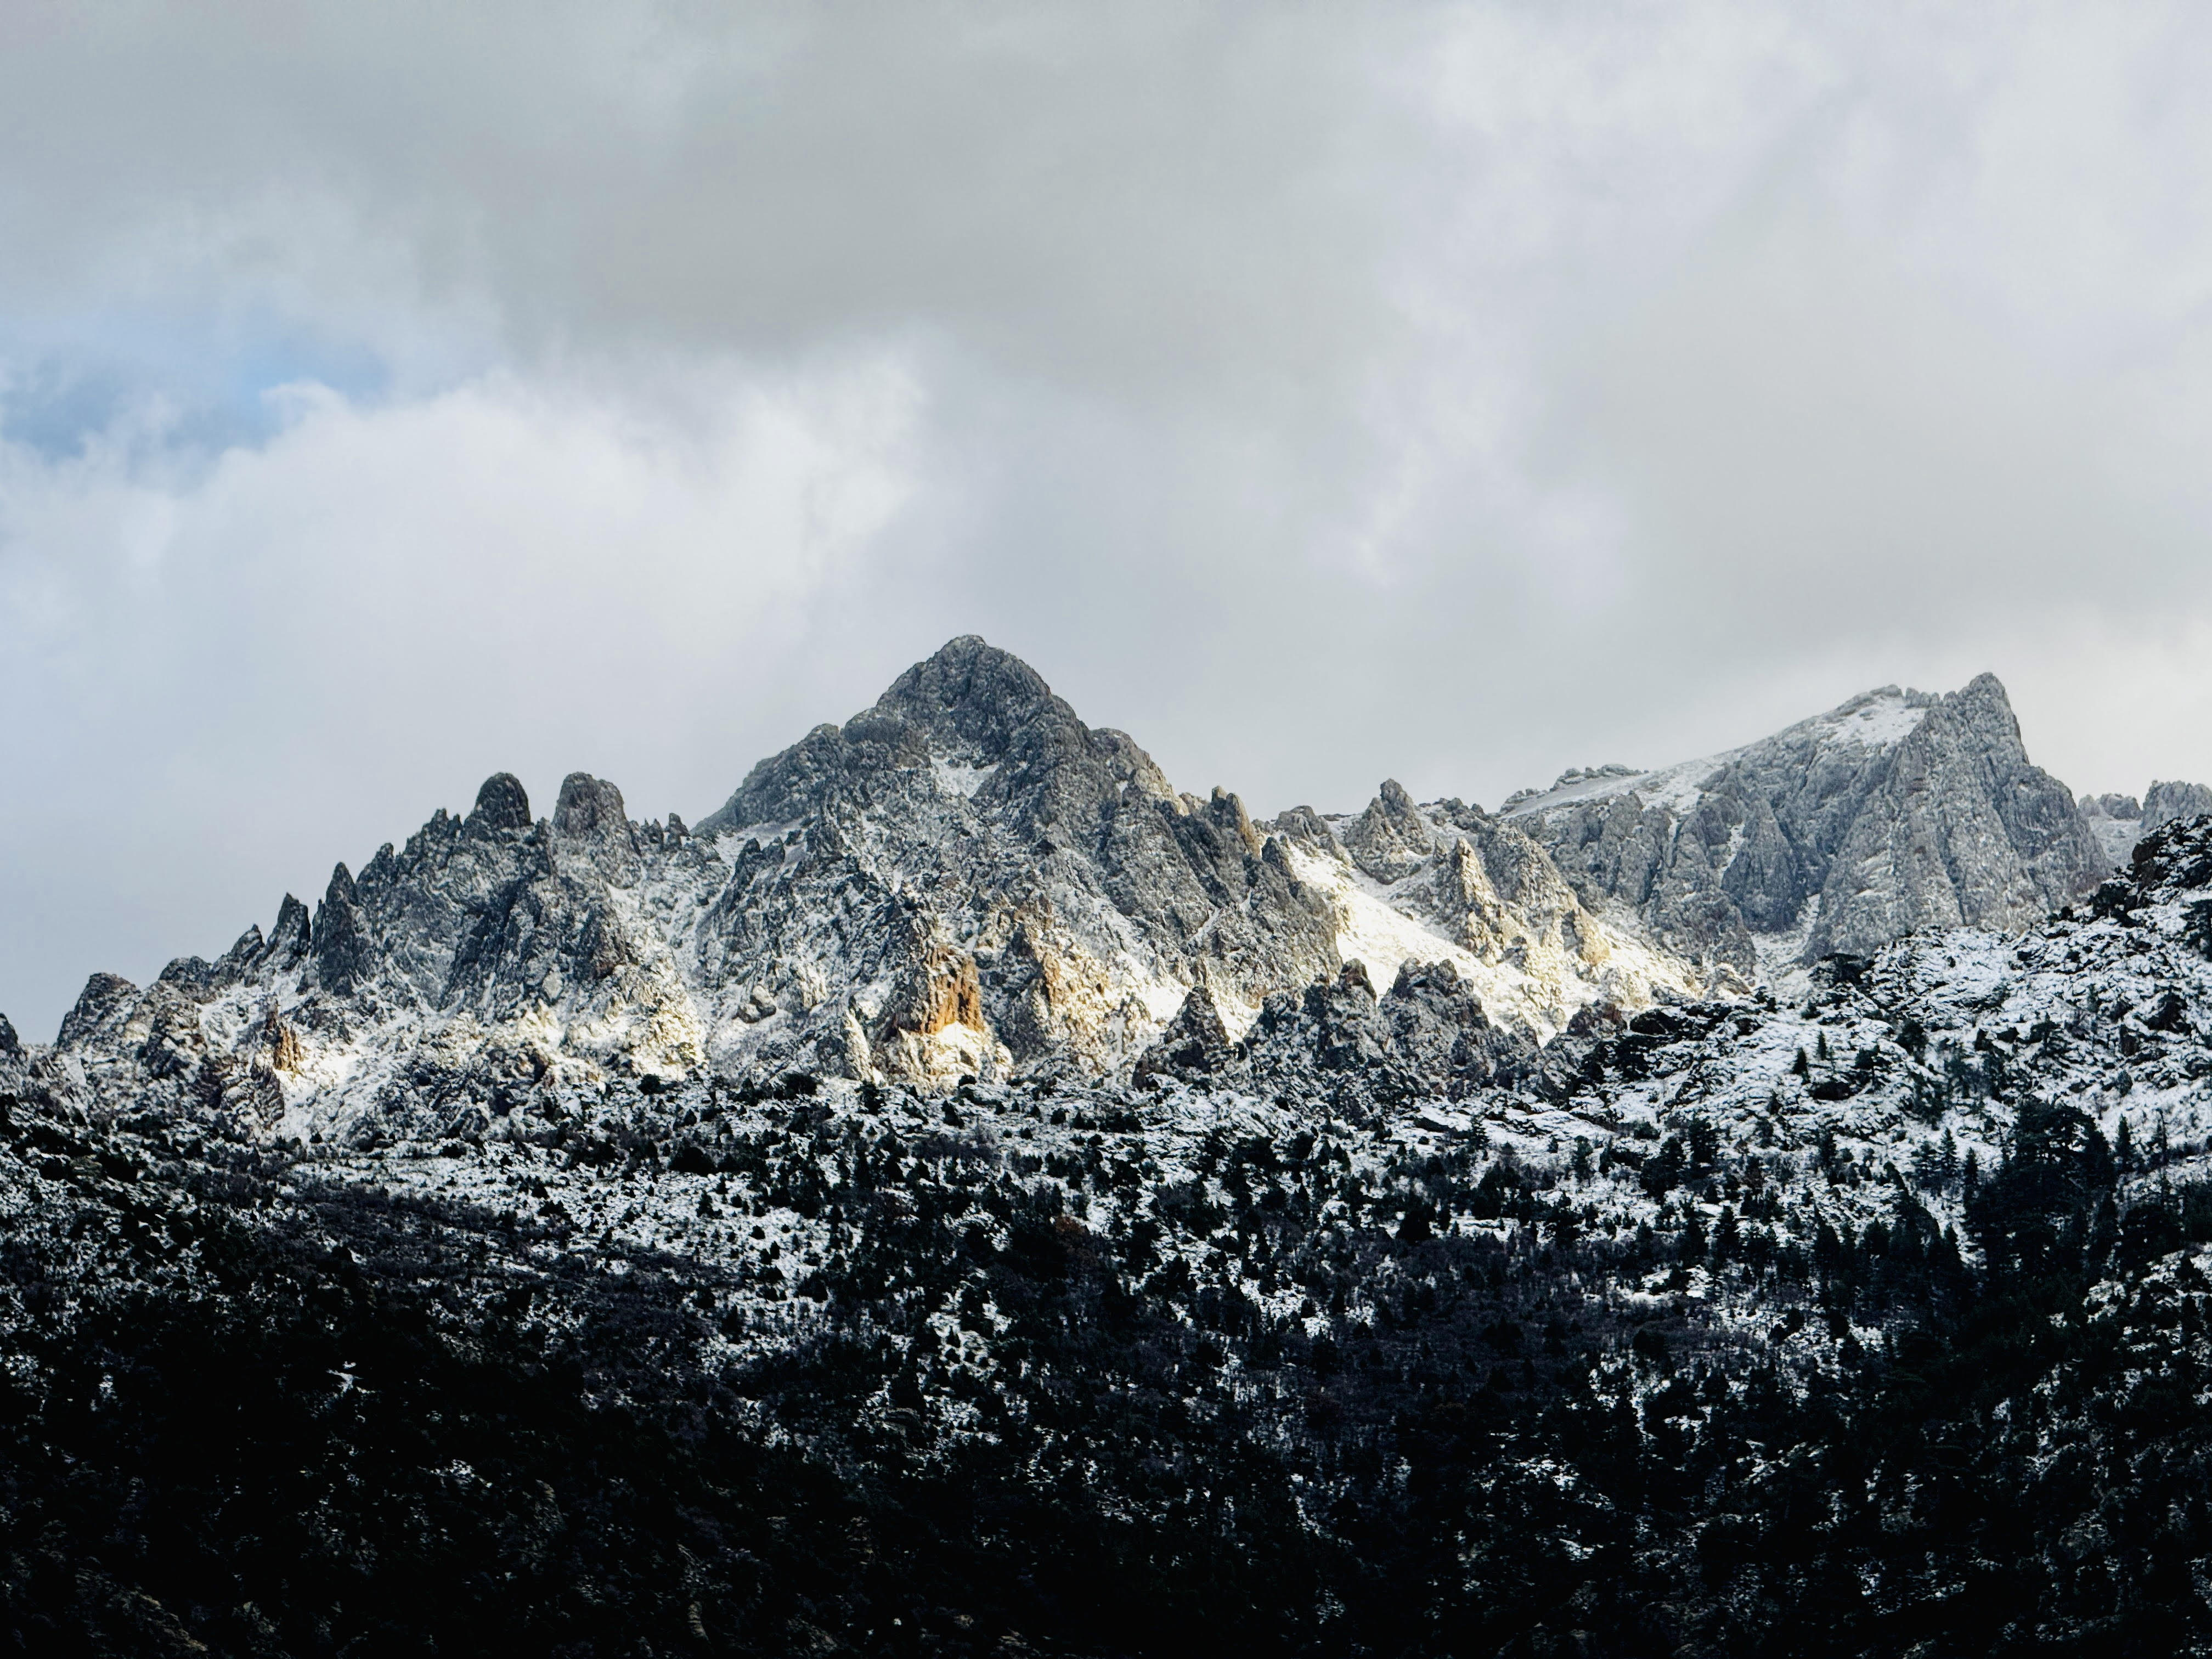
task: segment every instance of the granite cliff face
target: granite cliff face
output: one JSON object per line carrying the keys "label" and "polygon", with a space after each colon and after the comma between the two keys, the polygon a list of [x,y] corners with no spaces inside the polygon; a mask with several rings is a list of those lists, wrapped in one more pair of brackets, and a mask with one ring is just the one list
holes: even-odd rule
{"label": "granite cliff face", "polygon": [[1706,988],[1699,971],[1592,916],[1534,842],[1464,808],[1427,817],[1394,785],[1340,837],[1313,814],[1261,830],[1233,793],[1179,794],[1129,737],[1086,726],[1025,664],[969,637],[911,669],[868,711],[763,762],[702,824],[631,822],[616,786],[580,773],[566,780],[550,819],[538,819],[515,778],[494,776],[465,818],[439,811],[403,848],[382,848],[356,875],[340,865],[314,912],[289,896],[270,935],[252,928],[221,959],[173,962],[150,988],[96,975],[64,1024],[58,1048],[87,1088],[166,1091],[264,1134],[363,1138],[461,1132],[623,1079],[767,1078],[787,1072],[939,1087],[1017,1075],[1127,1076],[1182,1012],[1239,1041],[1268,1006],[1358,966],[1361,985],[1395,986],[1405,964],[1449,963],[1462,1002],[1450,1018],[1482,1031],[1485,1053],[1541,1042],[1593,1001],[1635,1007]]}
{"label": "granite cliff face", "polygon": [[1502,815],[1547,848],[1588,905],[1625,904],[1666,945],[1751,973],[1760,959],[1813,961],[1837,951],[1862,954],[1917,927],[1966,925],[2020,927],[2082,893],[2111,862],[2063,786],[2029,763],[2002,684],[1984,674],[1958,692],[1940,696],[1885,687],[1741,750],[1650,773],[1619,767],[1566,775],[1551,790],[1514,796]]}

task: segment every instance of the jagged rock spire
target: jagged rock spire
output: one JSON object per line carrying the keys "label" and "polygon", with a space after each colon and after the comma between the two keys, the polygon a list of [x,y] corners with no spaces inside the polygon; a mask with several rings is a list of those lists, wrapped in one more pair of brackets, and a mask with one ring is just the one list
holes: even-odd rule
{"label": "jagged rock spire", "polygon": [[490,776],[479,789],[474,807],[465,822],[465,828],[472,834],[487,835],[504,831],[529,830],[532,822],[527,794],[520,781],[511,774],[503,772]]}

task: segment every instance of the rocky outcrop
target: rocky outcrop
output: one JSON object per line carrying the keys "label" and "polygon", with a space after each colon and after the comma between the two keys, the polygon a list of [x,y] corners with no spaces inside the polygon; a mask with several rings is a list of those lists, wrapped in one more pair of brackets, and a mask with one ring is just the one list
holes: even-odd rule
{"label": "rocky outcrop", "polygon": [[563,780],[552,823],[553,833],[564,848],[589,860],[610,886],[634,886],[641,870],[641,860],[621,792],[614,784],[578,772]]}
{"label": "rocky outcrop", "polygon": [[1450,963],[1449,1012],[1422,1018],[1480,1050],[1546,1035],[1595,998],[1642,1003],[1690,970],[1605,933],[1534,842],[1468,808],[1425,811],[1392,782],[1356,823],[1258,826],[1233,793],[1180,793],[1128,736],[1085,726],[1030,668],[971,637],[912,667],[870,708],[761,763],[702,823],[634,822],[613,783],[574,773],[544,820],[513,775],[489,778],[465,817],[438,811],[404,844],[335,872],[313,912],[288,896],[269,936],[252,928],[219,960],[173,963],[151,988],[95,978],[61,1035],[89,1086],[149,1090],[253,1132],[377,1143],[396,1136],[466,1136],[514,1112],[556,1114],[556,1102],[625,1078],[663,1083],[702,1073],[744,1083],[806,1073],[939,1088],[1025,1073],[1095,1079],[1211,1062],[1236,1048],[1272,1000],[1342,984],[1346,961],[1384,983],[1411,963],[1422,1008],[1444,1007],[1427,964]]}
{"label": "rocky outcrop", "polygon": [[1532,1066],[1537,1046],[1528,1036],[1494,1025],[1480,1000],[1448,960],[1431,963],[1404,963],[1388,991],[1379,995],[1362,963],[1348,963],[1334,980],[1270,998],[1234,1065],[1263,1086],[1288,1086],[1293,1079],[1334,1078],[1338,1108],[1382,1109],[1421,1098],[1465,1099],[1488,1085],[1510,1080]]}
{"label": "rocky outcrop", "polygon": [[1177,1012],[1136,1065],[1133,1079],[1140,1085],[1163,1076],[1187,1080],[1224,1072],[1241,1060],[1246,1051],[1232,1040],[1211,991],[1203,983],[1192,989]]}
{"label": "rocky outcrop", "polygon": [[1711,974],[1587,907],[1545,848],[1517,826],[1454,799],[1419,805],[1396,781],[1385,780],[1374,800],[1359,814],[1332,818],[1297,807],[1271,823],[1300,878],[1326,898],[1338,923],[1338,951],[1378,982],[1393,982],[1404,964],[1448,964],[1494,1018],[1541,1039],[1553,1036],[1577,1009],[1594,1001],[1615,1000],[1641,1008],[1657,998],[1693,995],[1720,988]]}
{"label": "rocky outcrop", "polygon": [[2202,784],[2177,781],[2154,781],[2144,796],[2142,816],[2142,834],[2146,836],[2165,824],[2179,819],[2212,815],[2212,788]]}
{"label": "rocky outcrop", "polygon": [[1839,951],[1865,954],[1917,927],[1968,925],[2021,928],[2087,890],[2100,871],[2101,855],[2066,789],[2027,761],[2017,724],[2000,683],[1986,673],[1939,702],[1879,769],[1822,884],[1820,910],[1807,948],[1808,957]]}
{"label": "rocky outcrop", "polygon": [[139,998],[138,988],[121,976],[98,971],[89,976],[76,1003],[63,1021],[57,1043],[63,1048],[82,1047],[103,1037],[113,1038],[125,1024]]}
{"label": "rocky outcrop", "polygon": [[[1259,825],[1234,793],[1181,793],[1128,736],[1088,726],[1025,664],[969,637],[909,669],[870,708],[761,763],[703,823],[633,821],[613,783],[573,773],[542,820],[515,777],[494,775],[464,817],[439,811],[404,844],[335,870],[317,907],[287,895],[269,933],[251,927],[221,957],[173,961],[149,987],[95,975],[48,1052],[0,1041],[0,1066],[45,1068],[59,1089],[185,1110],[241,1133],[375,1146],[393,1139],[470,1138],[516,1113],[554,1135],[565,1111],[624,1085],[805,1091],[823,1076],[938,1090],[1030,1078],[1232,1083],[1279,1099],[1317,1075],[1346,1111],[1503,1084],[1556,1096],[1567,1075],[1536,1053],[1564,1030],[1585,1047],[1743,993],[1761,951],[1863,953],[1906,929],[1961,922],[2010,927],[2069,899],[2108,865],[2088,826],[2136,803],[2076,804],[2027,760],[2001,686],[1987,677],[1944,698],[1885,689],[1746,749],[1662,771],[1588,770],[1493,814],[1451,799],[1421,804],[1394,780],[1354,815],[1297,809]],[[2185,811],[2204,792],[2157,784],[2140,815]]]}
{"label": "rocky outcrop", "polygon": [[1364,872],[1381,883],[1395,883],[1425,866],[1437,851],[1437,836],[1404,787],[1395,780],[1385,780],[1370,806],[1340,830],[1340,842],[1353,862]]}
{"label": "rocky outcrop", "polygon": [[2113,793],[2082,797],[2077,804],[2109,869],[2126,866],[2138,842],[2166,823],[2212,813],[2212,789],[2200,784],[2174,781],[2154,781],[2142,799]]}
{"label": "rocky outcrop", "polygon": [[1497,1026],[1450,962],[1404,963],[1388,992],[1379,995],[1363,963],[1347,962],[1334,978],[1270,997],[1243,1040],[1232,1039],[1206,987],[1196,987],[1134,1070],[1139,1085],[1206,1082],[1263,1091],[1309,1090],[1321,1079],[1336,1109],[1358,1114],[1420,1098],[1458,1100],[1531,1069],[1537,1048],[1527,1036]]}
{"label": "rocky outcrop", "polygon": [[2179,918],[2181,938],[2206,956],[2212,956],[2212,903],[2202,896],[2212,890],[2212,817],[2198,815],[2171,819],[2148,833],[2133,850],[2129,866],[2097,889],[2092,908],[2094,915],[2126,917],[2138,910],[2186,900],[2194,902]]}
{"label": "rocky outcrop", "polygon": [[1649,774],[1613,768],[1567,775],[1551,791],[1514,797],[1503,814],[1544,845],[1587,903],[1627,905],[1666,943],[1751,971],[1764,944],[1808,961],[1837,951],[1863,952],[1916,927],[1959,923],[2017,927],[2086,890],[2107,861],[2082,813],[2060,783],[2029,763],[2002,684],[1988,674],[1942,697],[1886,687],[1739,750]]}
{"label": "rocky outcrop", "polygon": [[25,1085],[29,1077],[33,1055],[21,1040],[15,1029],[4,1015],[0,1015],[0,1090],[13,1093]]}

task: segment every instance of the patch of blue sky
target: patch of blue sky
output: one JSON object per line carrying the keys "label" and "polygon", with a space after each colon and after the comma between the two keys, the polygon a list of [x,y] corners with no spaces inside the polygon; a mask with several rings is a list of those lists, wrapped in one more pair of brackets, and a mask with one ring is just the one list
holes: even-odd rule
{"label": "patch of blue sky", "polygon": [[288,418],[282,400],[270,395],[285,386],[317,384],[355,400],[377,398],[390,387],[390,366],[373,348],[267,320],[196,321],[149,314],[110,315],[67,321],[0,319],[0,438],[53,459],[70,456],[102,440],[156,443],[167,451],[210,455],[266,441]]}

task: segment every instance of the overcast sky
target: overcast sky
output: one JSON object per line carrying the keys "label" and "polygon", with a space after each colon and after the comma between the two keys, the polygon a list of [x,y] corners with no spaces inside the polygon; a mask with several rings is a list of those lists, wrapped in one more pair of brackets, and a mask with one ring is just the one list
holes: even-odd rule
{"label": "overcast sky", "polygon": [[761,756],[858,708],[950,635],[975,631],[1025,656],[1090,721],[1130,731],[1182,787],[1232,787],[1256,810],[1358,807],[1382,777],[1486,804],[1577,763],[1665,762],[1735,744],[1889,681],[1945,690],[1989,668],[2009,686],[2033,757],[2081,791],[2212,772],[2212,13],[2201,6],[1005,6],[68,4],[9,0],[0,37],[0,1008],[45,1039],[91,969],[147,979],[173,954],[219,952],[244,927],[512,769],[544,811],[571,769],[616,780],[635,816],[703,816]]}

